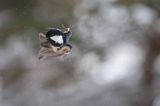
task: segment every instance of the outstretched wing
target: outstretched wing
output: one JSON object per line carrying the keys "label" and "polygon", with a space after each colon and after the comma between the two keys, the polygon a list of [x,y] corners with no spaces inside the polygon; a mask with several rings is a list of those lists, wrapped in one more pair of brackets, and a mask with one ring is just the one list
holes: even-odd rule
{"label": "outstretched wing", "polygon": [[43,47],[49,47],[49,42],[46,37],[43,33],[39,33],[40,46],[41,45]]}

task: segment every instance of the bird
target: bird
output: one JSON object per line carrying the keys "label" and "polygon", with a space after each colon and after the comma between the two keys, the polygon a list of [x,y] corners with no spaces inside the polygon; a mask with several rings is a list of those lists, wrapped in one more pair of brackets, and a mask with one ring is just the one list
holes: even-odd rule
{"label": "bird", "polygon": [[39,52],[39,56],[38,54],[39,60],[43,57],[45,58],[53,56],[51,57],[60,56],[66,55],[70,53],[72,49],[72,46],[68,43],[70,38],[72,34],[71,30],[69,29],[71,28],[67,28],[63,26],[62,25],[63,29],[55,28],[49,28],[49,30],[45,33],[47,34],[40,33],[39,36],[41,48]]}
{"label": "bird", "polygon": [[71,28],[67,28],[65,26],[63,30],[56,28],[50,28],[48,32],[46,33],[46,37],[49,42],[50,42],[53,47],[63,48],[61,47],[65,46],[70,46],[68,47],[72,48],[72,46],[68,44],[69,40],[70,36],[71,38],[72,33],[70,29]]}

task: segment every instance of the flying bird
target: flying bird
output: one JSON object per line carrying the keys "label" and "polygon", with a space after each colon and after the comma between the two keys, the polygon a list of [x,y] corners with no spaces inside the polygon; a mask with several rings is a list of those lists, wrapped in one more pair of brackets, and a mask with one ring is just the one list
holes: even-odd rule
{"label": "flying bird", "polygon": [[69,29],[71,28],[67,28],[63,26],[62,25],[63,29],[53,28],[49,28],[48,32],[45,34],[41,33],[39,34],[40,46],[41,46],[39,51],[38,58],[39,60],[43,60],[48,58],[53,57],[65,56],[71,52],[72,48],[73,47],[69,44],[68,43],[70,38],[72,34],[71,30]]}

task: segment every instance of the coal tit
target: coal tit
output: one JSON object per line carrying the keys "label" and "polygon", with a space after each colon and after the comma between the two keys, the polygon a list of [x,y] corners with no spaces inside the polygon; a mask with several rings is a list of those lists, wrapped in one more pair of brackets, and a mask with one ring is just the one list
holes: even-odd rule
{"label": "coal tit", "polygon": [[40,33],[39,32],[40,48],[38,55],[38,59],[40,60],[44,60],[49,57],[54,57],[65,56],[71,52],[72,48],[73,47],[69,44],[68,44],[70,36],[71,38],[72,32],[70,30],[70,28],[68,28],[62,27],[65,29],[50,28],[48,32],[46,34]]}
{"label": "coal tit", "polygon": [[46,37],[49,42],[50,42],[53,47],[61,48],[65,46],[70,46],[68,47],[72,48],[72,46],[68,44],[69,38],[71,37],[72,33],[70,30],[70,28],[64,28],[63,30],[55,28],[50,28],[48,32],[46,33]]}

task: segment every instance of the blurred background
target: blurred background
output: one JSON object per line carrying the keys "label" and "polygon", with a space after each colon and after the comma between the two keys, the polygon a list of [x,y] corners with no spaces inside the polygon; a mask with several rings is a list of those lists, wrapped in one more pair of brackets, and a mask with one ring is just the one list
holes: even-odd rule
{"label": "blurred background", "polygon": [[[160,0],[13,0],[0,0],[0,106],[160,106],[160,24]],[[39,50],[39,41],[38,34],[41,32],[46,33],[48,29],[52,27],[61,28],[62,24],[72,29],[73,35],[70,40],[70,42],[73,46],[73,50],[64,61],[56,61],[43,68],[37,64],[37,54]]]}

